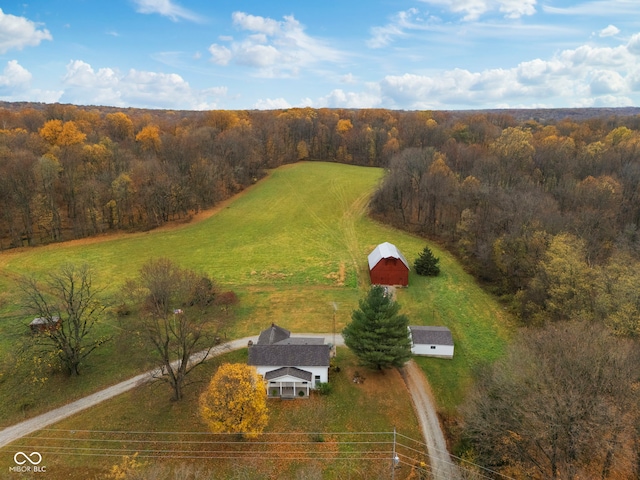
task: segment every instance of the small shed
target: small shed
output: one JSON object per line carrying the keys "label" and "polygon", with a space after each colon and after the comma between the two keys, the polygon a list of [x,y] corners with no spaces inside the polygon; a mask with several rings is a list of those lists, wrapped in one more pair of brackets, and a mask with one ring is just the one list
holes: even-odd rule
{"label": "small shed", "polygon": [[32,320],[29,325],[32,333],[37,333],[47,331],[53,331],[58,329],[60,325],[60,319],[57,315],[49,318],[47,317],[38,317]]}
{"label": "small shed", "polygon": [[391,285],[408,286],[408,280],[410,267],[406,259],[394,244],[386,242],[377,246],[368,256],[368,261],[370,273],[371,283],[375,285]]}
{"label": "small shed", "polygon": [[409,326],[409,330],[412,343],[411,352],[416,355],[452,359],[454,354],[454,344],[451,332],[447,327],[439,326]]}

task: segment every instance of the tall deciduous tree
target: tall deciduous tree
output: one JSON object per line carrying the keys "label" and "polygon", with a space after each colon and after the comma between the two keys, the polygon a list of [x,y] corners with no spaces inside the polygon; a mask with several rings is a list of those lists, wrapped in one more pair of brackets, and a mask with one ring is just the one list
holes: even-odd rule
{"label": "tall deciduous tree", "polygon": [[639,389],[640,356],[636,343],[611,336],[605,327],[592,322],[563,322],[551,324],[543,330],[526,329],[511,347],[505,359],[479,376],[474,393],[463,409],[466,438],[475,450],[475,456],[484,466],[497,469],[509,477],[538,479],[617,478],[636,478],[640,459],[636,446],[640,432]]}
{"label": "tall deciduous tree", "polygon": [[207,388],[200,397],[200,413],[201,417],[213,432],[242,434],[248,438],[254,438],[260,435],[268,422],[268,412],[266,404],[266,390],[263,380],[257,373],[254,367],[244,364],[232,364],[226,363],[219,367]]}
{"label": "tall deciduous tree", "polygon": [[49,328],[45,328],[33,337],[35,347],[47,352],[55,352],[68,375],[79,375],[81,365],[92,352],[111,338],[104,336],[97,336],[94,330],[103,317],[105,306],[99,298],[99,291],[93,287],[91,269],[86,265],[79,267],[69,264],[61,267],[55,272],[49,275],[43,286],[34,278],[26,277],[20,280],[20,284],[27,310],[43,320]]}
{"label": "tall deciduous tree", "polygon": [[[213,304],[214,294],[213,282],[207,277],[201,276],[192,271],[181,268],[167,258],[162,258],[149,261],[143,265],[136,280],[129,281],[125,286],[127,296],[139,302],[141,306],[141,323],[137,326],[149,340],[153,347],[157,357],[161,362],[161,366],[155,374],[156,378],[169,384],[173,391],[174,400],[181,400],[188,375],[193,369],[205,361],[212,347],[222,316],[216,315],[216,308]],[[197,352],[202,353],[194,357]]]}
{"label": "tall deciduous tree", "polygon": [[400,306],[386,292],[382,286],[374,285],[369,291],[366,297],[360,300],[358,309],[352,312],[352,321],[342,330],[345,343],[357,356],[362,364],[373,369],[383,369],[393,367],[401,367],[411,356],[411,344],[408,334],[408,319],[404,314],[399,314]]}

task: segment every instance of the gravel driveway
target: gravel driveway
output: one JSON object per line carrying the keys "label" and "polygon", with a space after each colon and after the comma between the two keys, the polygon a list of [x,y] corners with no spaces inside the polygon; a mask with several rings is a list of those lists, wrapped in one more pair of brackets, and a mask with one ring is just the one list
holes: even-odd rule
{"label": "gravel driveway", "polygon": [[421,426],[430,461],[431,475],[434,480],[454,480],[460,478],[460,473],[450,457],[445,439],[437,416],[430,387],[423,373],[412,359],[400,370],[411,395],[415,411]]}
{"label": "gravel driveway", "polygon": [[[459,478],[459,473],[455,465],[451,462],[444,437],[435,410],[430,388],[424,375],[413,361],[409,361],[401,370],[411,395],[416,413],[420,423],[431,464],[432,473],[434,480],[449,480]],[[0,431],[0,448],[34,432],[45,428],[66,418],[146,383],[153,380],[153,370],[127,380],[48,412],[6,428]],[[257,342],[257,336],[238,339],[215,347],[209,353],[210,357],[246,347],[249,340]],[[332,338],[333,334],[295,334],[299,336]],[[345,345],[341,335],[336,335],[336,345]],[[202,357],[203,352],[194,355]]]}

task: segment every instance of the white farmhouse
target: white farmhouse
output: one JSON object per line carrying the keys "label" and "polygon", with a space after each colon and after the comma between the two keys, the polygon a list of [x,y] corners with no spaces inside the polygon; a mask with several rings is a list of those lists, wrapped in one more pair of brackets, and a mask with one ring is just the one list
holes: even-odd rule
{"label": "white farmhouse", "polygon": [[256,367],[258,373],[265,379],[268,396],[274,398],[304,398],[309,396],[310,390],[315,389],[317,384],[328,382],[328,373],[330,362],[330,345],[324,343],[324,338],[291,337],[290,332],[272,323],[270,328],[260,333],[257,343],[249,346],[248,364]]}

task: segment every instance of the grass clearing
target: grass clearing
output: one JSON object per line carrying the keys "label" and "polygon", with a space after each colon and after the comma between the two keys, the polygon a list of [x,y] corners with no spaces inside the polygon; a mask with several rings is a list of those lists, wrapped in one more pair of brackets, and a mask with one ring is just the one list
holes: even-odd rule
{"label": "grass clearing", "polygon": [[[385,241],[393,242],[412,263],[426,245],[424,240],[373,221],[366,216],[367,201],[383,174],[381,169],[315,162],[305,162],[279,168],[249,190],[227,203],[214,215],[202,221],[146,232],[104,238],[99,241],[75,242],[0,252],[0,285],[5,305],[0,307],[0,347],[3,369],[0,379],[0,398],[9,400],[0,404],[0,425],[7,425],[143,371],[150,365],[140,341],[123,333],[121,322],[136,321],[132,318],[110,318],[103,327],[104,332],[114,334],[118,340],[90,358],[85,374],[76,379],[53,377],[43,385],[28,383],[28,367],[17,372],[12,354],[14,344],[24,335],[28,318],[21,314],[14,279],[23,274],[42,276],[65,262],[88,263],[94,269],[95,281],[113,298],[127,278],[133,277],[144,262],[153,257],[168,257],[182,266],[209,274],[222,288],[235,290],[240,299],[234,322],[225,333],[230,338],[254,335],[273,322],[295,332],[331,332],[335,302],[337,331],[346,324],[368,285],[367,256],[376,245]],[[435,255],[439,257],[442,274],[436,278],[422,278],[412,273],[409,288],[398,291],[398,299],[413,324],[436,324],[451,327],[456,345],[455,360],[421,359],[419,363],[428,375],[441,411],[452,412],[463,398],[475,365],[492,360],[502,354],[510,333],[510,320],[496,301],[480,288],[449,254],[430,244]]]}
{"label": "grass clearing", "polygon": [[[389,433],[395,428],[407,438],[420,439],[420,434],[408,395],[399,393],[407,390],[398,372],[363,372],[365,383],[355,384],[351,378],[359,368],[353,355],[346,348],[339,348],[336,363],[341,371],[330,373],[334,391],[326,396],[314,395],[307,400],[269,400],[270,420],[264,435],[255,440],[238,441],[234,436],[208,435],[206,427],[197,414],[197,401],[208,380],[222,362],[246,362],[247,349],[233,352],[207,363],[198,372],[195,383],[181,402],[168,402],[169,392],[162,384],[149,384],[126,393],[107,402],[15,443],[11,448],[41,452],[48,474],[59,478],[82,479],[104,475],[112,465],[120,464],[124,456],[139,453],[139,460],[156,466],[175,467],[187,463],[196,463],[203,472],[216,471],[216,478],[231,478],[238,473],[239,465],[250,467],[254,478],[305,478],[302,472],[319,472],[327,478],[377,478],[380,473],[389,471],[393,438]],[[396,449],[405,461],[423,458],[405,447],[420,449],[420,445],[403,438]],[[211,459],[215,450],[219,457],[250,451],[250,456],[266,457],[266,461]],[[408,478],[411,468],[403,464],[396,472],[396,479]]]}

